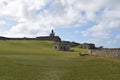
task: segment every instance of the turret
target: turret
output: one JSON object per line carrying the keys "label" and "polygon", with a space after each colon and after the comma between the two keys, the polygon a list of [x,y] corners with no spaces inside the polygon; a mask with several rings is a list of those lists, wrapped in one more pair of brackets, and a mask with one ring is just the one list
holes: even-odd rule
{"label": "turret", "polygon": [[51,38],[55,37],[55,34],[53,29],[52,29],[50,35],[50,37],[53,37]]}

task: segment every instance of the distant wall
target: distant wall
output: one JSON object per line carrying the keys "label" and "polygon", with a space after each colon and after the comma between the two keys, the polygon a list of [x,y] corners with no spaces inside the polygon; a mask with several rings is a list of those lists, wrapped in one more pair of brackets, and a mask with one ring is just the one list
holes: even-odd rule
{"label": "distant wall", "polygon": [[107,48],[102,48],[104,49],[90,49],[89,52],[90,55],[100,56],[107,57],[120,59],[120,48],[109,48],[111,49]]}

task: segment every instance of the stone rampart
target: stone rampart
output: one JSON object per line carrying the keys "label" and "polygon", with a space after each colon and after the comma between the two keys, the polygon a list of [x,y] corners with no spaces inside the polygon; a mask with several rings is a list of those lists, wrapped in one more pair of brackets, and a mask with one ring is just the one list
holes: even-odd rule
{"label": "stone rampart", "polygon": [[90,55],[101,56],[105,57],[114,58],[120,59],[120,48],[103,48],[101,49],[90,49],[89,52]]}

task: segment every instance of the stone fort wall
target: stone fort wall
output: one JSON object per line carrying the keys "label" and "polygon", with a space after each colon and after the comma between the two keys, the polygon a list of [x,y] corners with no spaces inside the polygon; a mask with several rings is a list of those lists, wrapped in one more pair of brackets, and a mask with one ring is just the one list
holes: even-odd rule
{"label": "stone fort wall", "polygon": [[89,52],[90,55],[100,56],[112,58],[120,59],[120,48],[109,48],[111,49],[107,48],[103,48],[101,49],[90,49]]}

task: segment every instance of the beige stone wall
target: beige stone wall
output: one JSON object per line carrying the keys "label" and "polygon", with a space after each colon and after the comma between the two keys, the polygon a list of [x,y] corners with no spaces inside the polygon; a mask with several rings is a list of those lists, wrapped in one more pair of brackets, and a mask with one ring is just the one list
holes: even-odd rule
{"label": "beige stone wall", "polygon": [[89,54],[91,55],[100,56],[113,58],[117,58],[120,59],[120,48],[112,48],[108,49],[107,47],[107,49],[103,48],[104,49],[93,49],[89,50]]}

